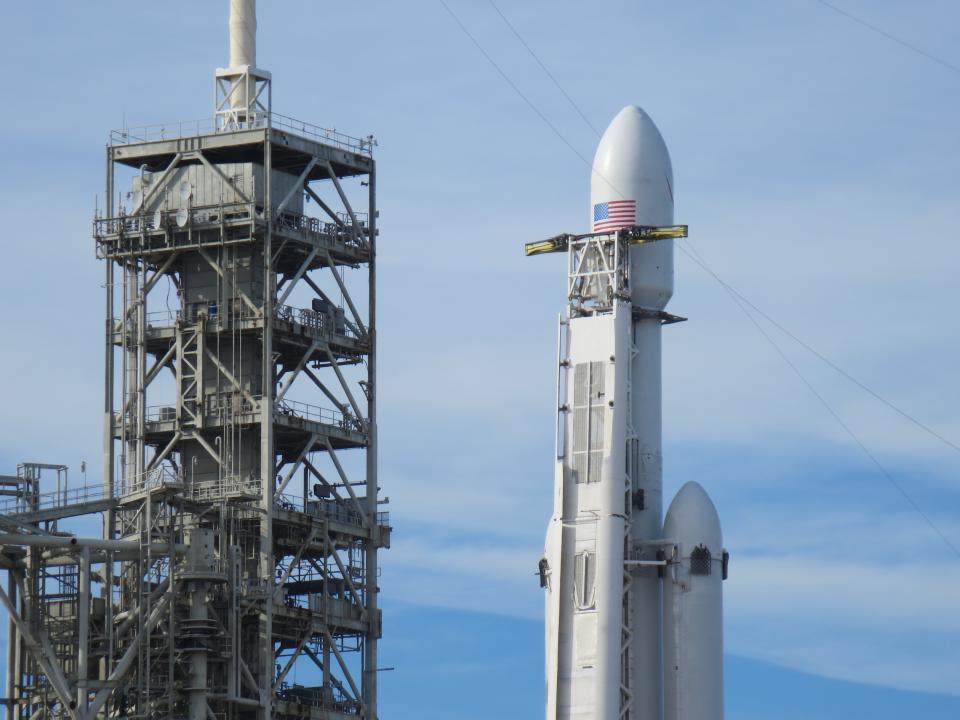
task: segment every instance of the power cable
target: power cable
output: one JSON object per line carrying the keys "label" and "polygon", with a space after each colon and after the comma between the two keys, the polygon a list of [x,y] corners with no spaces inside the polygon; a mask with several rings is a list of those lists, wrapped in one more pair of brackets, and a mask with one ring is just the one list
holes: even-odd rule
{"label": "power cable", "polygon": [[[960,446],[936,431],[871,388],[792,332],[767,313],[758,307],[732,286],[717,275],[696,251],[688,240],[689,247],[697,257],[692,259],[719,284],[729,293],[747,305],[777,329],[841,376],[923,431],[955,451],[960,452]],[[687,252],[684,248],[680,247],[682,251]]]}
{"label": "power cable", "polygon": [[601,137],[601,132],[594,126],[580,107],[568,93],[553,74],[542,61],[521,35],[515,27],[504,14],[493,0],[487,1],[543,71],[582,119],[598,138]]}
{"label": "power cable", "polygon": [[514,91],[549,128],[589,169],[593,166],[558,129],[534,103],[520,89],[485,49],[454,12],[445,0],[438,0],[455,22],[502,78]]}
{"label": "power cable", "polygon": [[814,0],[818,3],[840,15],[894,42],[911,51],[936,63],[960,75],[960,67],[898,37],[867,21],[825,0]]}
{"label": "power cable", "polygon": [[[845,432],[857,445],[868,459],[873,463],[880,472],[956,556],[960,559],[960,550],[939,527],[927,513],[920,507],[886,468],[824,397],[804,375],[797,366],[760,324],[747,308],[747,304],[754,307],[751,303],[744,304],[740,295],[727,284],[720,281],[722,286],[728,293],[731,299],[778,354]],[[695,255],[696,251],[691,252],[678,243],[678,247],[694,262],[716,278],[715,274]]]}

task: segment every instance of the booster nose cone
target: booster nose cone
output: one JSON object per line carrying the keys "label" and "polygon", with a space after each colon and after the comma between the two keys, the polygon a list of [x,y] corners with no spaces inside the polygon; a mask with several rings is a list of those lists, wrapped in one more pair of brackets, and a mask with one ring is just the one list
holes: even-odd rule
{"label": "booster nose cone", "polygon": [[701,545],[706,546],[715,558],[719,558],[722,552],[722,535],[719,517],[714,505],[705,490],[699,483],[691,481],[683,485],[671,503],[666,515],[663,530],[664,537],[676,540],[685,553],[689,554],[690,550]]}
{"label": "booster nose cone", "polygon": [[[672,166],[668,150],[661,134],[647,113],[637,106],[627,106],[616,115],[602,136],[594,158],[591,176],[591,232],[603,232],[634,225],[664,226],[673,224],[674,199]],[[663,310],[673,293],[673,247],[671,239],[631,248],[631,297],[634,304],[646,309]]]}

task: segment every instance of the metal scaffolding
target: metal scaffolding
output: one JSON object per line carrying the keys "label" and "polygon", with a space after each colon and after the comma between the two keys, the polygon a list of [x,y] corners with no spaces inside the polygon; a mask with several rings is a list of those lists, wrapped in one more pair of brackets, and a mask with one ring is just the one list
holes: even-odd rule
{"label": "metal scaffolding", "polygon": [[[277,115],[270,108],[269,75],[249,68],[237,76],[218,70],[217,87],[251,83],[251,105],[242,111],[220,96],[212,125],[163,126],[113,132],[106,154],[106,205],[93,223],[97,256],[105,261],[105,366],[103,484],[69,489],[63,466],[22,465],[16,477],[0,478],[0,566],[8,570],[9,582],[0,597],[10,616],[5,705],[15,720],[121,718],[188,718],[198,720],[377,718],[378,550],[389,545],[388,515],[379,511],[377,474],[375,289],[376,177],[372,138],[356,139]],[[58,520],[101,517],[102,533],[96,538],[58,530]],[[321,218],[305,213],[311,200]]]}

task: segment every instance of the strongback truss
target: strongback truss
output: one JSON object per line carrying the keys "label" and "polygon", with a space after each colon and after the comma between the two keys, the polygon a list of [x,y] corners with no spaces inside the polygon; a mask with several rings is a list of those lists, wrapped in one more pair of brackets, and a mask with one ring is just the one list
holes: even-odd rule
{"label": "strongback truss", "polygon": [[[220,133],[109,145],[107,151],[107,206],[94,223],[95,249],[106,265],[106,355],[104,473],[102,486],[84,489],[82,503],[62,494],[0,515],[0,562],[11,580],[0,598],[10,613],[11,645],[6,697],[11,716],[21,720],[105,717],[231,719],[377,717],[378,549],[390,545],[387,516],[377,511],[375,283],[376,181],[370,143],[272,127],[267,113],[261,127],[222,125]],[[103,538],[68,540],[35,519],[46,512],[62,517],[101,513]],[[130,211],[116,199],[123,173],[132,178],[137,198]],[[305,214],[304,199],[311,198],[325,217]],[[35,492],[18,480],[17,498]]]}

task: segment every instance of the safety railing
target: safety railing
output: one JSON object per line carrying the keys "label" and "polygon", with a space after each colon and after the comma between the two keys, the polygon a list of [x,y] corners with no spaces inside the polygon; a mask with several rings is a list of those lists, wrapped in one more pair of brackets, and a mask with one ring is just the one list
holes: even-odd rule
{"label": "safety railing", "polygon": [[[162,209],[146,212],[136,209],[120,208],[117,215],[110,217],[99,217],[94,219],[93,235],[99,244],[109,246],[122,238],[141,238],[155,242],[160,238],[166,243],[183,244],[187,230],[202,231],[263,219],[263,212],[253,203],[229,203],[200,205],[179,209]],[[338,222],[328,221],[289,210],[274,213],[274,229],[294,231],[306,236],[314,243],[336,251],[338,243],[343,248],[364,251],[368,249],[368,214],[355,212],[356,224],[349,214],[336,212]]]}
{"label": "safety railing", "polygon": [[345,715],[359,715],[361,709],[359,703],[345,695],[342,691],[335,687],[326,688],[320,687],[306,687],[298,685],[289,685],[283,681],[277,691],[277,697],[280,701],[327,710],[331,710]]}
{"label": "safety railing", "polygon": [[270,125],[274,128],[284,130],[306,138],[368,156],[372,156],[373,149],[378,144],[372,134],[364,138],[358,138],[339,132],[335,129],[318,126],[274,112],[269,115]]}
{"label": "safety railing", "polygon": [[349,324],[345,320],[344,314],[335,310],[331,312],[319,312],[309,309],[283,305],[276,308],[276,319],[283,321],[296,323],[313,330],[318,334],[329,335],[336,335],[356,339],[357,335]]}
{"label": "safety railing", "polygon": [[147,212],[143,212],[121,208],[118,215],[111,217],[99,217],[94,219],[94,236],[99,242],[110,236],[137,233],[162,231],[168,228],[175,230],[185,228],[188,224],[197,229],[212,226],[218,226],[222,223],[245,222],[260,216],[255,204],[239,202],[192,206],[189,210],[163,209]]}
{"label": "safety railing", "polygon": [[[293,400],[283,400],[276,403],[275,411],[278,416],[297,419],[321,424],[351,432],[364,432],[366,428],[366,421],[349,414],[345,414],[337,410]],[[209,396],[204,409],[207,415],[235,415],[259,412],[261,395],[244,395],[240,393],[222,393]],[[171,405],[153,405],[145,408],[145,422],[150,423],[175,423],[177,419],[177,408]]]}
{"label": "safety railing", "polygon": [[259,478],[251,475],[246,477],[230,476],[213,480],[196,481],[191,484],[190,495],[194,500],[208,502],[227,498],[244,497],[258,497],[261,492],[262,484]]}
{"label": "safety railing", "polygon": [[149,312],[145,314],[145,320],[148,328],[167,327],[173,326],[180,319],[181,313],[179,310],[172,309],[166,310]]}
{"label": "safety railing", "polygon": [[345,414],[339,411],[296,401],[283,400],[277,403],[276,411],[281,414],[294,416],[352,432],[366,432],[368,425],[366,419],[358,417],[352,414]]}
{"label": "safety railing", "polygon": [[[355,212],[352,218],[348,213],[336,212],[337,222],[323,220],[300,213],[288,210],[284,210],[275,214],[274,218],[276,227],[308,232],[336,237],[339,241],[363,247],[365,242],[361,239],[367,234],[368,222],[368,213]],[[354,233],[354,216],[356,220],[356,233]]]}
{"label": "safety railing", "polygon": [[[305,503],[303,498],[295,495],[285,493],[276,495],[275,500],[276,505],[282,509],[300,512],[343,524],[363,527],[363,517],[355,508],[340,502],[329,500],[307,500]],[[389,512],[376,512],[375,517],[376,524],[380,526],[389,526]]]}
{"label": "safety railing", "polygon": [[213,117],[197,120],[177,121],[143,126],[110,130],[110,145],[123,145],[212,134],[217,130],[215,120]]}
{"label": "safety railing", "polygon": [[177,574],[180,578],[189,577],[191,574],[198,573],[206,574],[213,573],[220,575],[225,575],[228,568],[228,563],[223,558],[213,557],[204,559],[200,566],[192,567],[187,560],[181,563],[180,568]]}
{"label": "safety railing", "polygon": [[[185,311],[181,308],[152,311],[145,314],[147,332],[168,330],[184,320],[190,323],[196,322],[200,316],[205,317],[208,323],[216,323],[221,329],[230,327],[238,322],[248,322],[260,319],[260,313],[251,308],[239,299],[233,299],[226,303],[204,302],[190,304]],[[313,331],[315,335],[347,337],[356,341],[359,337],[352,324],[347,322],[344,312],[338,308],[326,312],[286,305],[275,306],[275,319],[296,324]],[[120,333],[123,329],[123,319],[115,319],[113,323],[113,332]]]}
{"label": "safety railing", "polygon": [[146,407],[145,412],[145,418],[146,422],[175,422],[177,418],[177,412],[176,407],[168,405],[155,405]]}
{"label": "safety railing", "polygon": [[[299,120],[277,113],[259,113],[255,122],[249,124],[242,129],[259,129],[270,127],[345,150],[372,157],[373,148],[378,144],[372,135],[364,138],[358,138],[340,132],[333,128],[326,128]],[[109,139],[111,145],[126,145],[216,134],[218,130],[214,117],[195,120],[178,121],[112,130]]]}
{"label": "safety railing", "polygon": [[333,248],[335,243],[339,243],[348,247],[366,251],[369,246],[366,239],[368,234],[366,213],[356,213],[358,227],[354,233],[353,218],[343,213],[336,213],[339,223],[324,220],[288,210],[284,210],[273,215],[274,230],[289,230],[312,236],[312,239]]}
{"label": "safety railing", "polygon": [[103,484],[93,484],[41,493],[30,498],[25,490],[21,495],[4,498],[0,503],[0,515],[6,515],[46,510],[67,506],[79,505],[84,503],[103,499],[105,497]]}
{"label": "safety railing", "polygon": [[351,415],[346,415],[336,410],[292,400],[281,400],[276,405],[276,412],[280,415],[301,418],[310,421],[332,426],[351,431],[362,429],[362,421]]}
{"label": "safety railing", "polygon": [[128,495],[167,486],[182,486],[182,477],[167,465],[160,465],[139,475],[128,478],[121,478],[118,484],[118,492],[122,495]]}
{"label": "safety railing", "polygon": [[241,415],[246,415],[259,412],[260,407],[259,396],[248,395],[238,391],[227,391],[207,396],[205,403],[205,414],[209,416],[217,416],[224,420]]}

